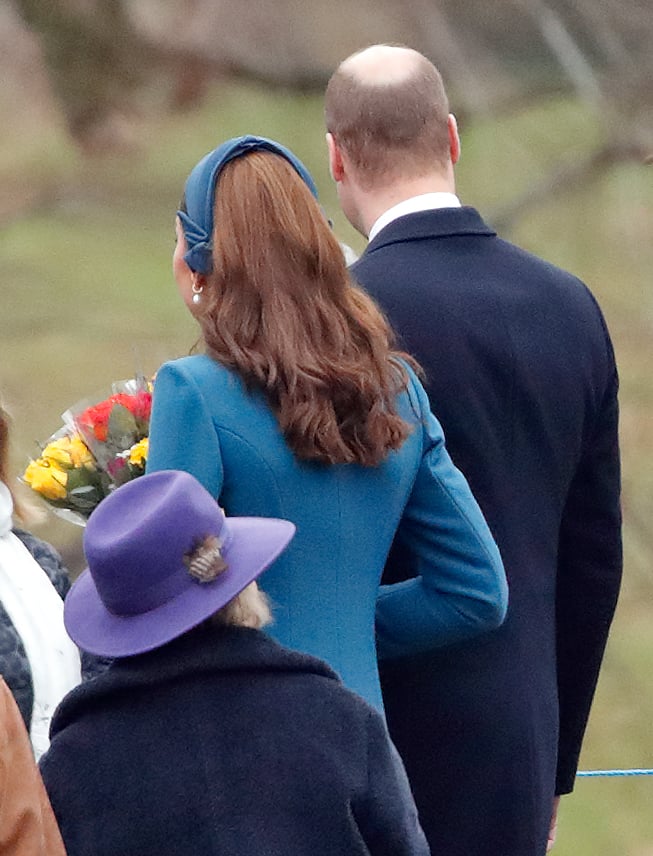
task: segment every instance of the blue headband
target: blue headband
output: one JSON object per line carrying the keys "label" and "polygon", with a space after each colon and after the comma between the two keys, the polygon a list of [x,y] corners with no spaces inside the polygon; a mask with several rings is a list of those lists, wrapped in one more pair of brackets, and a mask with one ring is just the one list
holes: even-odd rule
{"label": "blue headband", "polygon": [[212,243],[214,195],[218,176],[223,167],[230,161],[249,152],[264,150],[280,155],[288,161],[306,184],[316,199],[318,195],[316,186],[310,174],[303,164],[289,149],[278,143],[262,137],[248,135],[231,139],[225,142],[204,157],[194,168],[187,179],[185,187],[185,199],[186,211],[176,212],[181,221],[188,249],[183,258],[190,268],[197,273],[210,274],[213,268]]}

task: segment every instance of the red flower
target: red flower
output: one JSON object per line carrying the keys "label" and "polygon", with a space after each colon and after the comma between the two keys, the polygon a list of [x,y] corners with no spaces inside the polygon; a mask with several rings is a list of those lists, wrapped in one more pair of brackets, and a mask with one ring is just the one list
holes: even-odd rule
{"label": "red flower", "polygon": [[97,440],[105,443],[107,439],[109,419],[114,406],[121,405],[128,409],[138,422],[147,422],[150,416],[152,399],[151,393],[143,389],[134,394],[120,393],[112,395],[107,399],[85,409],[76,420],[82,430],[91,431]]}
{"label": "red flower", "polygon": [[[140,390],[132,395],[121,394],[121,400],[120,402],[131,411],[137,420],[143,422],[149,422],[151,413],[152,399],[152,393],[145,390]],[[127,401],[122,399],[129,399]]]}

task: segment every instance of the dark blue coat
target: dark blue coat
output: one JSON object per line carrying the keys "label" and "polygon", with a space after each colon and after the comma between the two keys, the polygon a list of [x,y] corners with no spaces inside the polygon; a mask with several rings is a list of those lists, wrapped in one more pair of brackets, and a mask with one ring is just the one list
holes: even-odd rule
{"label": "dark blue coat", "polygon": [[204,626],[152,653],[115,661],[105,673],[71,692],[57,710],[51,728],[52,745],[41,761],[41,770],[69,856],[333,856],[429,856],[404,772],[381,716],[357,696],[345,688],[325,663],[283,648],[261,632],[240,628],[216,628]]}
{"label": "dark blue coat", "polygon": [[[583,734],[617,597],[621,577],[620,486],[617,430],[617,376],[611,344],[601,312],[587,288],[572,276],[498,238],[473,208],[452,208],[407,215],[383,228],[351,270],[354,276],[382,306],[406,347],[423,364],[431,407],[443,426],[449,453],[468,479],[499,545],[509,581],[509,611],[503,627],[477,640],[400,662],[384,670],[382,680],[390,733],[403,756],[431,850],[451,856],[529,856],[543,854],[554,792],[565,793],[572,789]],[[398,578],[391,561],[384,581]]]}

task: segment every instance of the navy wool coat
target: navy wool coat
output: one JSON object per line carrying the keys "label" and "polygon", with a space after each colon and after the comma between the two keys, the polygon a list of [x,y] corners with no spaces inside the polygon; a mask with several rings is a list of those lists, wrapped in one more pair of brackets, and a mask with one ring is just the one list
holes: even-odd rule
{"label": "navy wool coat", "polygon": [[[352,269],[353,276],[382,306],[405,348],[424,366],[430,404],[443,427],[448,451],[468,480],[500,548],[509,583],[509,613],[503,626],[476,640],[400,661],[383,669],[382,684],[390,732],[404,760],[431,850],[449,856],[538,856],[544,854],[553,796],[572,790],[582,740],[618,592],[622,568],[618,437],[617,376],[612,347],[602,314],[588,289],[576,278],[498,238],[473,208],[450,208],[405,215],[381,230]],[[394,582],[398,577],[391,558],[384,582]],[[394,544],[394,554],[401,556],[401,543]]]}
{"label": "navy wool coat", "polygon": [[261,632],[243,628],[217,628],[206,625],[153,652],[115,661],[105,673],[72,691],[59,706],[52,723],[50,748],[41,761],[40,767],[69,856],[342,856],[429,856],[402,764],[388,737],[384,720],[374,709],[342,685],[330,668],[319,660],[287,650]]}

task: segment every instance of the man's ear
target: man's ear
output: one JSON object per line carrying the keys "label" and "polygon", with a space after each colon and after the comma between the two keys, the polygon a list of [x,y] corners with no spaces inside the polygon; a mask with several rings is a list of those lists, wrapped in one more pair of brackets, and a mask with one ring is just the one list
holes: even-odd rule
{"label": "man's ear", "polygon": [[329,167],[330,173],[332,178],[336,183],[341,182],[344,176],[344,168],[342,154],[338,145],[335,139],[331,133],[327,131],[326,140],[328,149]]}
{"label": "man's ear", "polygon": [[449,149],[451,161],[454,166],[457,163],[460,157],[461,151],[461,145],[457,125],[457,121],[454,114],[450,113],[447,120],[449,139]]}

